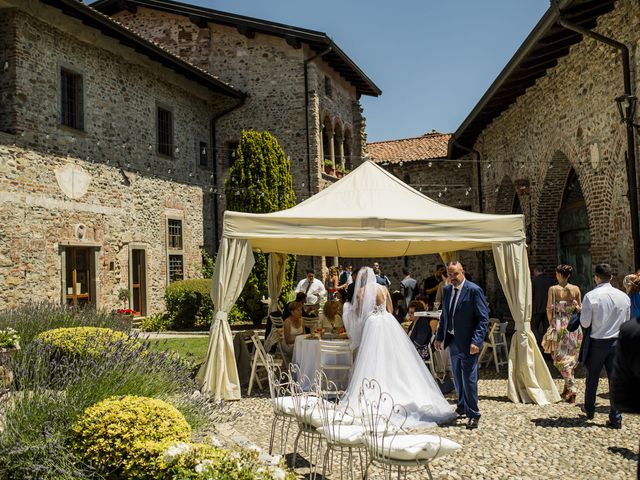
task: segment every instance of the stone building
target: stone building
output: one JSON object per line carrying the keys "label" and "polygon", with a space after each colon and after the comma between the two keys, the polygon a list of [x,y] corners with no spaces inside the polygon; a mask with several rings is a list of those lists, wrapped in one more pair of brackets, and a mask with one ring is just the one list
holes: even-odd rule
{"label": "stone building", "polygon": [[[451,134],[433,131],[418,137],[368,143],[367,148],[369,157],[398,178],[437,202],[457,208],[473,211],[475,195],[472,164],[468,160],[454,161],[447,158],[448,148]],[[434,272],[436,265],[442,262],[438,255],[425,255],[394,258],[377,259],[392,282],[392,290],[399,289],[399,283],[403,278],[402,270],[405,266],[420,283]],[[462,252],[461,256],[466,268],[476,281],[482,274],[476,253]],[[363,264],[358,259],[352,259],[355,265]],[[402,210],[402,205],[397,205],[398,210]]]}
{"label": "stone building", "polygon": [[[217,117],[215,122],[214,147],[217,188],[221,192],[242,129],[269,130],[278,140],[291,161],[291,169],[297,202],[307,198],[334,181],[336,177],[325,173],[323,162],[348,169],[355,167],[365,153],[365,124],[359,100],[362,95],[378,96],[382,92],[335,43],[324,33],[167,0],[99,0],[91,6],[184,59],[219,76],[223,80],[247,93],[244,104]],[[220,195],[216,223],[221,222],[225,199]],[[206,240],[212,252],[216,250],[219,236]],[[310,263],[301,261],[302,268]]]}
{"label": "stone building", "polygon": [[119,305],[118,290],[129,289],[133,308],[147,314],[162,309],[165,286],[174,279],[199,276],[206,229],[213,231],[210,219],[212,180],[212,119],[242,102],[245,94],[139,36],[78,1],[0,0],[0,153],[0,309],[34,301],[46,301],[111,308]]}
{"label": "stone building", "polygon": [[[616,104],[616,98],[626,92],[627,96],[620,98],[624,112],[626,99],[638,89],[640,26],[640,3],[630,0],[612,0],[584,1],[563,0],[550,8],[456,132],[450,144],[449,157],[479,160],[474,163],[476,185],[482,193],[480,208],[485,212],[508,213],[524,213],[527,225],[530,262],[544,264],[550,271],[557,263],[568,263],[574,266],[573,282],[581,286],[583,293],[592,287],[592,265],[608,261],[619,276],[638,268],[639,245],[633,234],[638,217],[635,166],[637,131],[630,127],[630,139]],[[630,52],[630,67],[626,85],[621,50],[592,37],[591,31],[627,46]],[[631,162],[625,161],[631,152]]]}

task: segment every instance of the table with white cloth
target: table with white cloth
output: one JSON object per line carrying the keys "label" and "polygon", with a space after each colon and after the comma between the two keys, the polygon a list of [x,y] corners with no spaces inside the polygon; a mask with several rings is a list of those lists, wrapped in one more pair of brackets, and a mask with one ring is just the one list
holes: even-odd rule
{"label": "table with white cloth", "polygon": [[[293,362],[299,366],[300,375],[303,379],[302,388],[307,391],[310,388],[321,363],[320,340],[316,337],[310,338],[306,335],[300,335],[295,338],[293,354]],[[326,369],[325,373],[328,379],[336,383],[337,386],[346,389],[350,376],[350,370],[344,370],[340,371]],[[335,365],[352,365],[353,357],[352,351],[347,355],[337,355],[325,354],[324,364]],[[323,339],[323,341],[332,342],[351,342],[347,339]]]}

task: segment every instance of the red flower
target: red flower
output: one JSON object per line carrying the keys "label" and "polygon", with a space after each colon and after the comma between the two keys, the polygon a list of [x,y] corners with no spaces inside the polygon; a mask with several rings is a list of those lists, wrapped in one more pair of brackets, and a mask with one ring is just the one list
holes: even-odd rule
{"label": "red flower", "polygon": [[132,309],[118,309],[113,312],[120,315],[138,315],[139,312],[136,311]]}

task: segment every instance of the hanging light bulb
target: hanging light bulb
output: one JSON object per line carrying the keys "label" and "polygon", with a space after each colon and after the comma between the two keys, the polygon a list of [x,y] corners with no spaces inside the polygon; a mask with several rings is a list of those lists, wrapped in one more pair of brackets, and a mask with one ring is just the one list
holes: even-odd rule
{"label": "hanging light bulb", "polygon": [[175,153],[178,154],[180,150],[179,151],[179,147],[176,147],[175,149]]}
{"label": "hanging light bulb", "polygon": [[460,162],[458,162],[457,167],[459,170],[462,166],[462,163]]}
{"label": "hanging light bulb", "polygon": [[489,169],[493,166],[491,165],[493,164],[489,163],[488,162],[487,169]]}
{"label": "hanging light bulb", "polygon": [[204,146],[201,152],[202,155],[206,155],[207,154],[206,150],[206,146],[205,148]]}
{"label": "hanging light bulb", "polygon": [[445,193],[449,190],[448,189],[446,185],[443,190]]}
{"label": "hanging light bulb", "polygon": [[441,198],[443,194],[442,192],[439,192],[438,195],[439,198]]}
{"label": "hanging light bulb", "polygon": [[428,163],[428,167],[431,168],[432,167],[432,163],[430,160]]}
{"label": "hanging light bulb", "polygon": [[499,190],[499,186],[496,186],[495,190],[494,190],[496,194]]}

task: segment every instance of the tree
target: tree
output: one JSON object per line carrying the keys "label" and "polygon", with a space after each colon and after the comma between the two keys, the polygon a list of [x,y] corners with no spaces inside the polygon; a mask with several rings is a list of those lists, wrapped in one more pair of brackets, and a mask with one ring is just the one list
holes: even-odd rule
{"label": "tree", "polygon": [[[260,132],[249,130],[243,132],[236,154],[235,161],[230,170],[230,176],[225,182],[226,208],[234,211],[256,213],[270,213],[295,206],[295,194],[292,187],[292,179],[290,169],[290,163],[275,137],[268,132]],[[264,254],[254,253],[255,265],[237,303],[238,307],[255,321],[260,320],[264,315],[264,306],[260,301],[262,297],[268,297],[267,274],[267,259]],[[289,254],[281,298],[282,302],[293,287],[296,257]]]}

